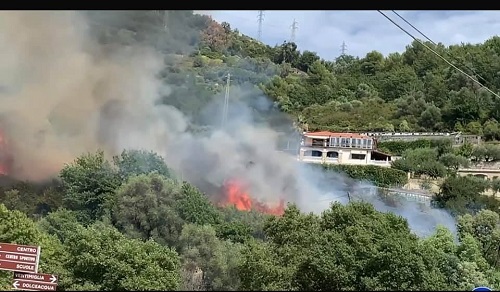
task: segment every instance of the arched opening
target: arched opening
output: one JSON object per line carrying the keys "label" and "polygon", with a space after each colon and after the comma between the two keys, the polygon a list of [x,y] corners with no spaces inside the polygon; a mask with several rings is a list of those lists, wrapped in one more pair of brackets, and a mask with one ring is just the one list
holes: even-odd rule
{"label": "arched opening", "polygon": [[474,177],[481,179],[486,180],[488,179],[487,175],[481,174],[475,174]]}

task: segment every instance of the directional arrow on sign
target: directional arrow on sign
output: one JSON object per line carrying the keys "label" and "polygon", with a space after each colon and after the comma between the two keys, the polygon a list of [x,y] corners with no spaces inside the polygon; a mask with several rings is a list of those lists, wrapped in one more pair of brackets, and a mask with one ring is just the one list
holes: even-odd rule
{"label": "directional arrow on sign", "polygon": [[57,281],[57,277],[56,277],[53,275],[51,275],[51,279],[50,277],[51,283],[55,283]]}
{"label": "directional arrow on sign", "polygon": [[16,281],[13,283],[13,287],[16,289],[17,289],[19,285],[18,281]]}

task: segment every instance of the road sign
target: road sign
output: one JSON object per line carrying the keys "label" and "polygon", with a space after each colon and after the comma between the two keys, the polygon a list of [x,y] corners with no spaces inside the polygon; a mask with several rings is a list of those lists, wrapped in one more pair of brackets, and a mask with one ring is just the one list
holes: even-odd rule
{"label": "road sign", "polygon": [[15,290],[37,291],[56,291],[57,284],[56,286],[56,284],[41,282],[31,281],[18,279],[14,279],[12,286]]}
{"label": "road sign", "polygon": [[0,270],[7,270],[16,272],[37,273],[40,253],[40,247],[38,246],[19,245],[15,244],[0,243]]}
{"label": "road sign", "polygon": [[22,245],[14,244],[0,243],[0,252],[12,252],[25,254],[30,255],[37,255],[40,247],[36,246]]}
{"label": "road sign", "polygon": [[13,287],[14,289],[19,290],[42,291],[55,291],[58,284],[58,277],[52,274],[30,273],[26,273],[14,272]]}
{"label": "road sign", "polygon": [[15,272],[14,275],[14,279],[20,279],[24,280],[42,282],[54,284],[58,285],[58,278],[57,276],[52,274],[48,274],[36,273],[37,274],[27,273]]}
{"label": "road sign", "polygon": [[471,291],[480,292],[484,292],[482,291],[486,292],[491,291],[493,290],[487,287],[477,287],[475,288]]}

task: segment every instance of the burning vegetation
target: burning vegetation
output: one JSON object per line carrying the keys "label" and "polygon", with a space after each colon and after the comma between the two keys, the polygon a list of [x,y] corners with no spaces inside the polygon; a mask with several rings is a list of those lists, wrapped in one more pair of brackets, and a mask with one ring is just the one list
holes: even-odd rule
{"label": "burning vegetation", "polygon": [[245,211],[255,210],[262,213],[280,216],[284,213],[285,208],[285,204],[283,199],[276,205],[272,206],[267,203],[260,202],[252,198],[249,193],[246,186],[240,180],[232,179],[225,182],[224,187],[224,202],[221,203],[226,206],[234,205],[238,210]]}

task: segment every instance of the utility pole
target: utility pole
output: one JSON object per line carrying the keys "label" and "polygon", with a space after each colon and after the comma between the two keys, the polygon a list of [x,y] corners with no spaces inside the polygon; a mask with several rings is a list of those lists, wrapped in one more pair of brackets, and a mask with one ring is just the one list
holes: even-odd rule
{"label": "utility pole", "polygon": [[230,74],[228,73],[227,77],[227,81],[225,91],[225,95],[223,108],[222,119],[221,128],[224,128],[227,118],[228,110],[229,95],[230,81]]}
{"label": "utility pole", "polygon": [[298,24],[294,18],[291,28],[291,37],[290,42],[295,42],[295,40],[296,30],[298,29],[297,24]]}
{"label": "utility pole", "polygon": [[347,50],[347,46],[343,40],[343,42],[341,46],[341,55],[344,56],[346,54]]}
{"label": "utility pole", "polygon": [[263,40],[261,40],[262,34],[262,26],[264,13],[263,13],[264,11],[263,10],[259,10],[258,15],[258,40],[261,41]]}

